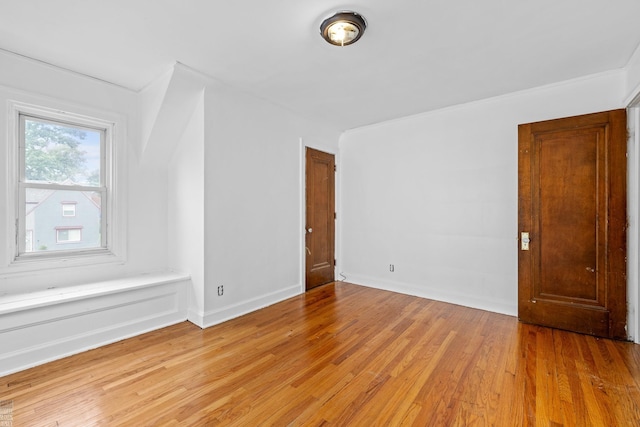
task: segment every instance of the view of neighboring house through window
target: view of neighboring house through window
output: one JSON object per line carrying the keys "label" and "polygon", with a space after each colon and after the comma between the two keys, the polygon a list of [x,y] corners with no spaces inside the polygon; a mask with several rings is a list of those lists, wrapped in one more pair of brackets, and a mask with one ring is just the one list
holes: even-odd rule
{"label": "view of neighboring house through window", "polygon": [[25,251],[28,252],[32,252],[33,250],[33,230],[26,230],[26,234]]}
{"label": "view of neighboring house through window", "polygon": [[106,128],[92,127],[86,119],[81,123],[69,122],[38,115],[20,113],[20,160],[18,233],[18,254],[49,253],[53,251],[84,251],[106,248],[105,228],[106,220],[103,208],[107,193],[104,176]]}

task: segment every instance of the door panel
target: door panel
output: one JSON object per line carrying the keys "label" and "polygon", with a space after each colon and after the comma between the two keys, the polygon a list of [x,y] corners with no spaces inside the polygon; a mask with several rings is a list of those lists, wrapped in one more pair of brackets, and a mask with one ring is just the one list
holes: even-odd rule
{"label": "door panel", "polygon": [[529,124],[519,125],[519,232],[528,232],[530,237],[529,250],[523,250],[519,241],[519,316],[522,321],[605,337],[625,338],[626,306],[626,110],[614,111]]}
{"label": "door panel", "polygon": [[[604,304],[603,286],[598,287],[605,269],[597,267],[596,262],[605,260],[602,256],[598,257],[598,243],[603,242],[606,232],[605,221],[597,221],[598,217],[606,218],[606,197],[597,197],[597,193],[603,189],[597,185],[597,177],[605,175],[604,162],[597,163],[598,155],[604,159],[604,132],[598,128],[554,132],[539,136],[537,144],[539,164],[533,178],[539,187],[540,197],[536,201],[541,204],[533,210],[539,215],[540,227],[545,232],[540,234],[539,245],[532,246],[539,256],[541,276],[533,282],[537,285],[535,294],[538,299],[570,300],[576,298],[581,299],[586,303]],[[564,242],[558,244],[560,237]]]}
{"label": "door panel", "polygon": [[334,275],[335,263],[334,259],[335,223],[335,160],[334,155],[307,148],[306,153],[306,277],[306,290],[311,289],[317,286],[334,281]]}

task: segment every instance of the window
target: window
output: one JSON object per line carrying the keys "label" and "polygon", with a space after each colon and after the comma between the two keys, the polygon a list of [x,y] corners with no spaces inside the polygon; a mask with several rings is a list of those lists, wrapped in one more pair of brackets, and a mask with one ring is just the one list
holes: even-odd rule
{"label": "window", "polygon": [[126,188],[120,184],[126,182],[126,159],[123,151],[116,148],[122,144],[124,119],[121,115],[62,104],[42,98],[46,107],[9,100],[9,126],[10,144],[0,148],[12,161],[7,162],[9,180],[6,181],[7,234],[16,237],[7,242],[6,250],[0,249],[0,271],[5,273],[37,270],[65,266],[76,266],[103,263],[123,262],[126,258],[126,217],[125,213]]}
{"label": "window", "polygon": [[82,238],[82,228],[56,228],[56,243],[70,243],[81,242]]}
{"label": "window", "polygon": [[[63,121],[42,115],[28,114],[22,111],[19,115],[19,154],[20,158],[19,187],[20,207],[24,206],[25,210],[20,212],[18,219],[19,229],[18,256],[30,253],[71,250],[55,243],[80,242],[80,228],[86,229],[89,235],[85,244],[72,249],[95,250],[107,249],[105,228],[107,218],[102,210],[102,200],[106,199],[107,191],[104,174],[106,137],[108,129],[91,123],[86,120],[79,122],[68,120]],[[76,206],[80,203],[87,208],[87,214],[76,218]],[[69,229],[63,218],[75,217],[74,227]],[[33,229],[37,241],[29,241],[26,229]],[[55,238],[48,232],[53,226],[57,231]],[[62,203],[62,219],[58,211]]]}
{"label": "window", "polygon": [[63,217],[75,217],[76,215],[76,206],[75,202],[63,202],[62,205],[62,213]]}

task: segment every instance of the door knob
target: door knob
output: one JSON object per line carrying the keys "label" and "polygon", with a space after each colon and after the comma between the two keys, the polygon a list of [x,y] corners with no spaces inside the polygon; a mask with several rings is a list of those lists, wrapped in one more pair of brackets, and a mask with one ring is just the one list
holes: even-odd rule
{"label": "door knob", "polygon": [[308,233],[312,233],[313,229],[312,231],[312,228],[308,228],[307,231]]}

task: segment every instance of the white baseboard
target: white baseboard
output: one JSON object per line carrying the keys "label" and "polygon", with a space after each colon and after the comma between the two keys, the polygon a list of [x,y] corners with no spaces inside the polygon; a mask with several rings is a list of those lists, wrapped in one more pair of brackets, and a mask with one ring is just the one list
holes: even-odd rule
{"label": "white baseboard", "polygon": [[236,304],[209,311],[205,314],[203,323],[204,327],[209,327],[260,309],[282,301],[289,298],[300,294],[302,289],[299,284],[285,289]]}
{"label": "white baseboard", "polygon": [[445,289],[436,288],[424,285],[418,286],[414,284],[410,284],[390,281],[382,279],[364,276],[360,276],[344,272],[343,275],[347,277],[346,282],[374,288],[430,299],[482,310],[513,316],[517,316],[517,305],[502,301],[492,300],[450,292]]}
{"label": "white baseboard", "polygon": [[[73,292],[52,294],[43,293],[36,298],[32,296],[19,302],[14,299],[4,304],[5,311],[0,311],[0,366],[0,376],[19,371],[157,329],[187,320],[186,293],[188,277],[173,275],[154,282],[158,277],[146,277],[144,285],[140,286],[140,280],[132,280],[132,288],[127,288],[122,279],[112,283],[104,282],[99,288],[94,285],[75,287]],[[0,309],[3,305],[0,299]]]}
{"label": "white baseboard", "polygon": [[205,316],[203,312],[196,311],[191,307],[189,307],[187,315],[187,320],[192,323],[199,327],[204,329],[205,325],[204,320]]}

